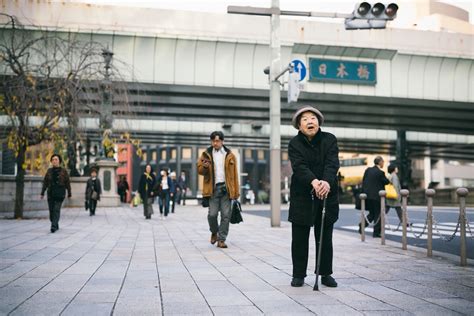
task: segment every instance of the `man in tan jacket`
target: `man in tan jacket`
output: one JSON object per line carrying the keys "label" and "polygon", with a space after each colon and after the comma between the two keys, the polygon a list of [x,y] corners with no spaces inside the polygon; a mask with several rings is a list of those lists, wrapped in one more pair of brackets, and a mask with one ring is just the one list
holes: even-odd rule
{"label": "man in tan jacket", "polygon": [[[237,167],[237,161],[235,156],[228,148],[223,145],[224,137],[222,131],[216,131],[210,134],[211,145],[207,150],[202,153],[197,164],[198,166],[198,173],[204,177],[203,188],[203,198],[209,200],[209,207],[208,220],[211,233],[211,244],[217,243],[217,247],[222,248],[227,248],[225,241],[228,234],[231,211],[231,200],[238,199],[240,195]],[[219,226],[217,218],[220,211],[221,213],[221,221]]]}

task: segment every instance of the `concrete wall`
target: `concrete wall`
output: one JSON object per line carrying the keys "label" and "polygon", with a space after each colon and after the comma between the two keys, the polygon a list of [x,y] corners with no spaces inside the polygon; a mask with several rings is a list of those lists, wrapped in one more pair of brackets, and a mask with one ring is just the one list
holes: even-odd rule
{"label": "concrete wall", "polygon": [[[41,176],[26,176],[25,179],[24,204],[24,212],[35,210],[48,210],[47,199],[42,200],[40,199],[43,177]],[[0,213],[6,213],[14,214],[15,191],[16,185],[15,180],[15,176],[7,175],[0,175]],[[73,177],[71,180],[72,198],[64,200],[63,207],[84,207],[84,195],[87,177]]]}

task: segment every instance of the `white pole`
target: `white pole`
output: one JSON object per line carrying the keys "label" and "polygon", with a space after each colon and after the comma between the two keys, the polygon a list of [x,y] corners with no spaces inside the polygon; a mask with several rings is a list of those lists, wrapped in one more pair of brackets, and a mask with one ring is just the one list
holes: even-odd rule
{"label": "white pole", "polygon": [[279,37],[280,29],[280,21],[279,0],[272,0],[271,31],[271,36],[270,45],[271,49],[270,78],[270,125],[271,129],[270,136],[270,193],[271,215],[271,227],[280,227],[281,217],[281,178],[281,138],[280,131],[281,115],[280,110],[281,106],[280,93],[280,83],[276,78],[281,71],[280,58],[280,41]]}

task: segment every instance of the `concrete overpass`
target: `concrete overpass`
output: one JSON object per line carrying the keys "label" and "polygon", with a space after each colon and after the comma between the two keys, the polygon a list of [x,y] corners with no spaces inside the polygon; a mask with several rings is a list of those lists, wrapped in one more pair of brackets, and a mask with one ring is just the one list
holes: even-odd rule
{"label": "concrete overpass", "polygon": [[[144,145],[203,146],[208,145],[208,132],[214,129],[225,129],[230,145],[245,148],[268,148],[269,126],[268,79],[261,70],[269,64],[269,20],[264,17],[239,16],[222,14],[88,5],[76,3],[45,3],[19,0],[2,3],[2,11],[17,16],[19,20],[33,28],[37,26],[85,41],[100,42],[114,52],[114,63],[121,73],[120,79],[127,82],[129,103],[125,109],[118,101],[113,107],[116,115],[115,129],[128,129],[144,140]],[[376,64],[377,80],[375,85],[337,83],[303,80],[303,90],[297,104],[286,104],[286,86],[282,92],[282,145],[296,132],[288,125],[295,108],[305,104],[315,104],[326,116],[325,128],[336,133],[340,141],[341,150],[396,155],[397,133],[406,135],[410,157],[431,157],[437,159],[458,159],[472,161],[474,126],[474,35],[389,28],[385,30],[345,31],[342,23],[331,23],[281,18],[282,64],[297,58],[309,66],[310,58],[329,59],[344,62],[370,62]],[[97,113],[84,113],[86,133],[93,138],[98,136],[93,118]],[[95,101],[100,104],[99,94]]]}

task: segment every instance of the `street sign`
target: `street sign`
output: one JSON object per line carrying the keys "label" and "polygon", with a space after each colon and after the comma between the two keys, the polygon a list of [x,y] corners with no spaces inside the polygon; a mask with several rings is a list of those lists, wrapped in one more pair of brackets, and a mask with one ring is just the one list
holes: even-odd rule
{"label": "street sign", "polygon": [[296,59],[294,60],[291,61],[293,62],[290,62],[294,64],[294,72],[300,73],[299,74],[299,81],[301,81],[306,77],[307,69],[305,65],[302,60]]}
{"label": "street sign", "polygon": [[310,68],[309,75],[309,81],[316,82],[328,82],[352,84],[372,85],[376,85],[376,63],[371,63],[354,61],[340,60],[335,60],[316,58],[309,58],[309,64]]}

